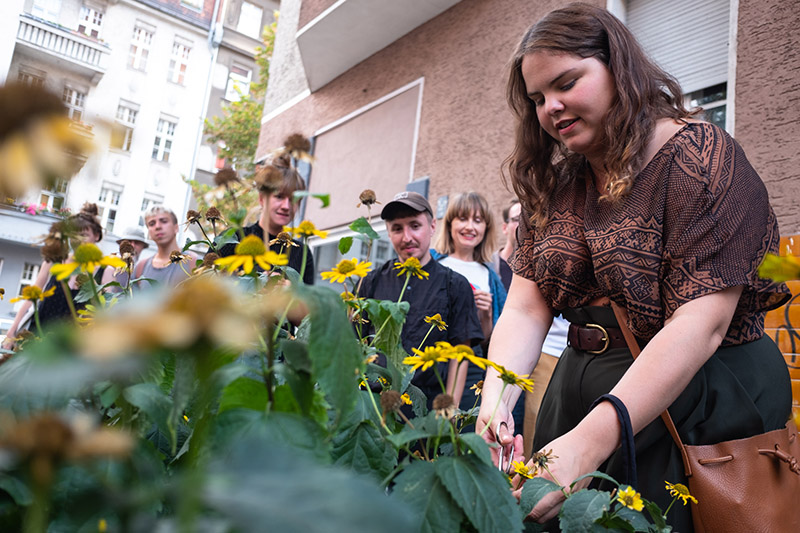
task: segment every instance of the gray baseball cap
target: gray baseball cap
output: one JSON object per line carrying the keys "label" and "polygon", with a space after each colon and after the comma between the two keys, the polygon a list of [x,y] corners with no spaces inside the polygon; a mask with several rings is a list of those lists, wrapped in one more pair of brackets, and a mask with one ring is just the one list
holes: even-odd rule
{"label": "gray baseball cap", "polygon": [[385,220],[391,220],[399,207],[404,206],[409,207],[418,212],[427,212],[433,218],[433,212],[430,204],[426,198],[417,192],[408,191],[404,191],[395,195],[393,199],[384,206],[381,213],[381,218]]}
{"label": "gray baseball cap", "polygon": [[137,227],[128,227],[116,242],[119,244],[122,240],[137,241],[143,243],[145,248],[150,247],[146,239],[144,232],[141,228]]}

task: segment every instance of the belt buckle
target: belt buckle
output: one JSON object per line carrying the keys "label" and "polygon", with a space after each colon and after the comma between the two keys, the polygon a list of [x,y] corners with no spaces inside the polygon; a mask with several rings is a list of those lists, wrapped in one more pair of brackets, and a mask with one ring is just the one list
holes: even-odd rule
{"label": "belt buckle", "polygon": [[602,326],[598,324],[587,324],[583,327],[599,329],[604,337],[600,339],[605,343],[603,347],[599,350],[586,350],[586,353],[597,355],[602,354],[608,349],[610,342],[610,338],[606,329]]}

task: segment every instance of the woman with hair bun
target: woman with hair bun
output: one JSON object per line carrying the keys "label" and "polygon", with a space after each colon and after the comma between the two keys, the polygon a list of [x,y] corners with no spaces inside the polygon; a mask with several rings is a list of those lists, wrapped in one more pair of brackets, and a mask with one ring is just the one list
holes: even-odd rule
{"label": "woman with hair bun", "polygon": [[[70,316],[71,312],[61,283],[56,281],[55,276],[50,276],[50,270],[55,261],[60,260],[45,255],[47,244],[43,250],[44,259],[41,265],[34,284],[45,292],[54,287],[55,292],[40,303],[38,309],[39,319],[42,326]],[[96,243],[102,240],[103,229],[98,219],[98,209],[96,204],[85,203],[78,214],[70,216],[65,222],[70,232],[75,234],[78,241],[73,247],[83,243]],[[3,349],[13,349],[15,345],[14,338],[18,335],[21,322],[29,316],[32,302],[28,301],[23,301],[19,309],[2,345]],[[72,293],[73,301],[78,292],[76,277],[69,279],[68,285]],[[102,280],[103,271],[104,267],[100,267],[95,274],[95,278],[98,283]],[[76,310],[85,308],[85,304],[76,304]]]}
{"label": "woman with hair bun", "polygon": [[[685,444],[710,444],[783,428],[791,411],[791,392],[787,368],[780,351],[764,332],[764,313],[787,302],[787,287],[758,277],[757,268],[766,253],[777,251],[779,232],[765,187],[738,144],[724,130],[695,118],[696,112],[685,109],[679,84],[649,59],[624,24],[602,8],[576,2],[552,12],[527,30],[513,56],[506,95],[516,119],[516,144],[504,167],[523,206],[518,235],[520,246],[511,265],[514,274],[504,312],[495,328],[488,357],[521,375],[531,373],[555,310],[570,321],[570,345],[560,358],[541,405],[532,449],[553,451],[549,469],[566,486],[580,476],[599,469],[621,480],[625,463],[619,451],[621,426],[612,401],[594,401],[609,392],[627,407],[635,436],[639,493],[665,508],[670,499],[663,482],[686,483],[681,457],[659,416],[667,407]],[[510,413],[520,393],[517,387],[503,387],[494,370],[488,371],[476,430],[484,430],[499,399],[499,408],[484,436],[489,442],[523,449]],[[627,324],[643,349],[634,362],[611,308],[604,304],[610,299],[628,312]],[[565,496],[552,491],[532,510],[531,517],[542,523],[556,516]],[[675,531],[693,532],[689,506],[674,506],[668,518]]]}

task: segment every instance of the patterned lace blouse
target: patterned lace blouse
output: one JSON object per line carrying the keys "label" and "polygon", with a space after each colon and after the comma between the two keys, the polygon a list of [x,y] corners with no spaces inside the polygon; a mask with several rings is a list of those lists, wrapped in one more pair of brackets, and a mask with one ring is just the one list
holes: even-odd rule
{"label": "patterned lace blouse", "polygon": [[617,205],[601,200],[591,180],[577,179],[556,192],[552,201],[549,221],[541,231],[530,228],[528,212],[521,215],[518,235],[520,246],[511,264],[514,273],[536,282],[546,301],[555,310],[581,306],[604,294],[628,309],[631,330],[641,339],[650,340],[680,305],[709,293],[740,285],[745,287],[722,345],[736,345],[762,337],[765,311],[782,305],[789,297],[787,286],[759,278],[756,270],[766,251],[776,252],[779,239],[778,226],[763,182],[749,163],[741,147],[724,131],[708,123],[689,123],[670,139],[636,178],[630,194]]}

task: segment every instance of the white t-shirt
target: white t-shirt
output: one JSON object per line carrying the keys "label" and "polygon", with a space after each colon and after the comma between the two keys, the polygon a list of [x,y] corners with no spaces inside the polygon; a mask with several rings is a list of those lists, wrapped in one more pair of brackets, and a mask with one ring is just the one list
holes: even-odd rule
{"label": "white t-shirt", "polygon": [[567,337],[569,322],[565,319],[559,316],[554,318],[550,329],[543,343],[542,352],[552,356],[559,357],[563,351],[567,344]]}
{"label": "white t-shirt", "polygon": [[448,256],[440,260],[440,263],[450,268],[456,272],[464,276],[475,289],[481,290],[487,292],[491,292],[489,280],[489,270],[486,266],[479,262],[473,261],[465,261]]}

